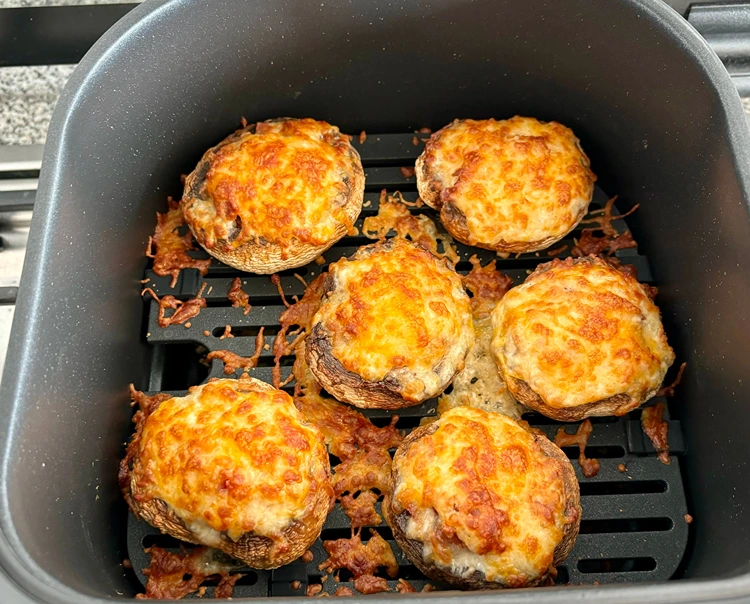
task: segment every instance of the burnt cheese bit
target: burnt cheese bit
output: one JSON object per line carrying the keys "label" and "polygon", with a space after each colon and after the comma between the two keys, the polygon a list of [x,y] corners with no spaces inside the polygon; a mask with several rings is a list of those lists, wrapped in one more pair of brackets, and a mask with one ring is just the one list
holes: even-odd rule
{"label": "burnt cheese bit", "polygon": [[242,279],[238,277],[233,279],[230,289],[228,293],[228,298],[231,302],[233,307],[243,308],[244,314],[247,315],[251,311],[252,307],[249,300],[249,296],[242,288]]}
{"label": "burnt cheese bit", "polygon": [[[184,324],[188,329],[191,325],[187,321],[195,317],[200,313],[201,309],[206,308],[207,304],[206,300],[202,296],[207,283],[204,282],[195,297],[184,302],[171,295],[166,295],[159,298],[155,292],[150,288],[144,289],[141,293],[142,296],[147,293],[158,303],[159,309],[157,321],[161,328],[165,328],[175,324]],[[170,316],[166,316],[166,311],[170,309],[174,310]]]}
{"label": "burnt cheese bit", "polygon": [[438,228],[434,221],[425,215],[414,215],[410,212],[409,207],[419,207],[423,205],[419,199],[413,203],[406,201],[398,191],[390,196],[385,189],[381,191],[378,214],[364,219],[362,234],[371,239],[384,240],[392,230],[398,237],[409,240],[430,251],[436,256],[445,258],[454,266],[460,259],[450,235]]}
{"label": "burnt cheese bit", "polygon": [[648,406],[643,411],[641,417],[641,425],[644,432],[650,439],[657,453],[657,458],[664,464],[668,466],[671,462],[669,451],[668,437],[669,423],[664,418],[664,413],[666,409],[666,403],[660,402],[655,405]]}
{"label": "burnt cheese bit", "polygon": [[149,566],[142,571],[147,578],[145,594],[138,594],[135,599],[154,599],[158,600],[181,599],[195,592],[200,598],[207,588],[200,586],[210,577],[219,575],[219,582],[214,591],[215,598],[231,598],[237,581],[245,575],[234,572],[235,565],[219,562],[214,555],[215,550],[204,547],[195,547],[188,551],[171,552],[157,546],[153,546],[144,550],[150,557]]}
{"label": "burnt cheese bit", "polygon": [[209,352],[206,358],[209,361],[216,359],[221,360],[224,365],[224,373],[227,375],[232,375],[239,369],[243,369],[247,371],[257,366],[260,357],[264,349],[265,344],[264,331],[264,327],[261,327],[256,337],[256,341],[254,354],[250,357],[243,357],[233,352],[226,350],[220,350]]}
{"label": "burnt cheese bit", "polygon": [[388,577],[395,578],[398,573],[398,564],[390,546],[379,533],[371,529],[370,539],[364,544],[358,532],[353,537],[323,542],[323,546],[329,555],[328,559],[319,566],[320,571],[333,572],[342,569],[348,569],[353,575],[355,589],[365,594],[389,590],[385,578],[373,576],[379,567],[385,568]]}
{"label": "burnt cheese bit", "polygon": [[170,287],[175,287],[181,269],[192,268],[197,269],[202,275],[206,275],[211,261],[204,259],[194,259],[186,253],[193,249],[192,236],[189,231],[184,235],[179,234],[179,230],[184,224],[184,218],[180,205],[170,197],[168,201],[168,211],[164,213],[157,213],[157,224],[154,235],[149,237],[146,252],[146,256],[153,259],[153,272],[160,276],[171,276]]}
{"label": "burnt cheese bit", "polygon": [[591,478],[597,475],[600,469],[600,464],[597,459],[587,458],[585,454],[586,447],[593,428],[590,420],[586,418],[579,426],[577,430],[574,434],[570,434],[566,431],[565,426],[560,426],[556,434],[554,441],[558,447],[577,446],[579,450],[578,462],[584,476],[588,478]]}

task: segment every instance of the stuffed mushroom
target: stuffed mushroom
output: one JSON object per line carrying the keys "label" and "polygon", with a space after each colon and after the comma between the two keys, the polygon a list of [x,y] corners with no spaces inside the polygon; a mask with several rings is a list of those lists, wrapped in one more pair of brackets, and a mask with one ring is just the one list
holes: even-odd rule
{"label": "stuffed mushroom", "polygon": [[300,557],[319,535],[333,500],[328,453],[319,430],[305,421],[288,394],[256,379],[222,379],[192,388],[186,396],[166,399],[149,415],[141,418],[123,464],[125,498],[134,514],[164,532],[184,541],[218,548],[254,568],[267,569],[279,567]]}
{"label": "stuffed mushroom", "polygon": [[416,429],[408,435],[395,454],[392,467],[392,487],[383,504],[384,514],[398,544],[412,563],[431,579],[464,589],[475,589],[534,586],[545,581],[570,552],[578,532],[581,515],[579,489],[574,470],[566,455],[545,436],[533,433],[509,416],[468,407],[459,407],[447,411],[434,422]]}
{"label": "stuffed mushroom", "polygon": [[440,211],[441,222],[455,238],[466,244],[506,253],[530,252],[547,248],[568,234],[582,219],[592,198],[596,178],[589,166],[590,162],[572,131],[561,124],[517,116],[506,120],[457,120],[432,135],[416,163],[417,184],[421,199],[430,206]]}
{"label": "stuffed mushroom", "polygon": [[561,421],[576,421],[590,416],[623,415],[644,403],[657,392],[675,356],[667,341],[659,310],[642,285],[601,258],[591,256],[575,259],[557,260],[541,265],[519,286],[509,291],[493,311],[491,349],[501,377],[514,397],[523,404],[551,418]]}
{"label": "stuffed mushroom", "polygon": [[470,302],[459,276],[447,262],[421,247],[401,238],[394,238],[384,242],[362,247],[349,259],[343,259],[331,265],[325,281],[321,306],[313,318],[311,330],[306,342],[306,358],[312,372],[323,388],[338,399],[358,407],[392,409],[414,405],[440,394],[463,366],[474,339]]}
{"label": "stuffed mushroom", "polygon": [[285,118],[259,122],[236,132],[206,152],[193,172],[187,177],[181,204],[185,218],[197,242],[211,255],[234,268],[250,272],[267,274],[307,264],[340,239],[351,229],[361,210],[365,178],[359,155],[350,143],[349,138],[332,125],[311,119],[293,119]]}

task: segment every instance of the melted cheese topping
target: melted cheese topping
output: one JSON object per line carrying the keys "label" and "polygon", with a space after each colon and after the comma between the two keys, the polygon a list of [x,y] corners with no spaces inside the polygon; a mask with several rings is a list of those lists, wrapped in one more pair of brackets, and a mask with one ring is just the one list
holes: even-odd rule
{"label": "melted cheese topping", "polygon": [[200,540],[209,545],[218,544],[222,532],[235,541],[248,532],[271,538],[277,537],[296,520],[301,519],[312,505],[316,494],[328,481],[328,456],[319,430],[307,424],[287,394],[257,380],[234,380],[222,379],[193,388],[187,396],[172,398],[162,403],[146,421],[133,474],[139,486],[138,499],[158,498],[167,503]]}
{"label": "melted cheese topping", "polygon": [[185,217],[195,232],[202,234],[201,242],[207,249],[219,245],[227,249],[237,248],[250,241],[269,242],[286,248],[294,245],[292,238],[303,244],[324,245],[351,228],[344,209],[350,194],[350,181],[354,173],[362,171],[358,155],[345,136],[336,127],[310,119],[258,122],[254,132],[245,132],[231,137],[207,154],[210,164],[205,181],[208,201],[193,199],[185,205]]}
{"label": "melted cheese topping", "polygon": [[464,359],[473,341],[473,331],[469,299],[462,286],[461,279],[450,267],[427,251],[397,237],[385,243],[362,248],[350,259],[343,259],[331,265],[329,271],[335,283],[332,293],[324,302],[313,320],[313,324],[322,322],[330,335],[333,356],[341,362],[345,369],[371,382],[381,381],[388,375],[398,378],[404,389],[402,394],[406,400],[423,400],[440,392],[458,368],[463,367]]}
{"label": "melted cheese topping", "polygon": [[589,161],[571,130],[555,122],[544,123],[532,118],[516,117],[507,120],[466,120],[456,121],[433,135],[427,144],[423,156],[429,178],[440,192],[438,207],[451,203],[466,217],[469,244],[493,248],[512,243],[531,243],[546,241],[545,248],[571,231],[584,215],[593,194],[593,184],[596,178],[589,168]]}
{"label": "melted cheese topping", "polygon": [[520,286],[509,291],[494,310],[492,350],[503,376],[524,381],[549,407],[564,408],[600,401],[619,394],[624,394],[641,403],[655,393],[674,359],[674,354],[667,341],[658,310],[639,283],[598,258],[589,257],[581,259],[556,260],[540,267]]}
{"label": "melted cheese topping", "polygon": [[562,541],[565,522],[565,504],[562,462],[546,456],[531,434],[513,420],[503,415],[465,407],[448,410],[434,424],[436,431],[419,438],[397,454],[394,460],[395,491],[393,497],[393,510],[397,516],[405,510],[410,516],[406,529],[407,537],[424,543],[423,555],[425,560],[465,578],[478,570],[484,573],[487,579],[513,585],[523,585],[543,575],[552,565],[555,547]]}
{"label": "melted cheese topping", "polygon": [[525,408],[516,401],[499,375],[495,362],[490,352],[490,344],[492,333],[491,321],[489,316],[478,318],[475,313],[474,324],[476,338],[473,346],[466,358],[464,369],[457,373],[452,382],[452,391],[448,394],[442,394],[438,400],[437,413],[441,414],[451,408],[464,406],[477,408],[503,414],[519,420]]}

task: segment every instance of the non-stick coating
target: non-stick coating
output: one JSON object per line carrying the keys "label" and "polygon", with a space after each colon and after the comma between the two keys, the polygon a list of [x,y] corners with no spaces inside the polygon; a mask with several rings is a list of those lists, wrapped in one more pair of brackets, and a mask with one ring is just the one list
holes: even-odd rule
{"label": "non-stick coating", "polygon": [[[122,567],[125,509],[116,487],[116,466],[130,428],[127,383],[142,385],[149,357],[141,339],[142,308],[138,295],[145,242],[166,194],[179,192],[179,174],[190,170],[204,149],[232,131],[242,114],[250,120],[287,115],[324,118],[351,132],[401,131],[422,126],[439,127],[457,116],[504,117],[518,113],[565,122],[579,134],[605,190],[620,193],[620,207],[642,204],[631,224],[659,284],[666,325],[681,357],[688,361],[682,416],[689,448],[686,482],[694,515],[694,544],[684,575],[703,579],[732,574],[734,579],[602,589],[600,595],[610,601],[664,601],[750,592],[744,561],[750,559],[750,490],[745,479],[750,365],[746,333],[750,318],[748,187],[748,137],[737,96],[718,59],[678,15],[655,0],[433,0],[427,1],[297,0],[260,2],[176,0],[147,2],[124,18],[85,58],[61,98],[50,133],[1,397],[3,457],[0,478],[0,565],[38,601],[87,604],[133,594],[136,587]],[[593,594],[568,588],[563,591],[503,592],[507,601],[569,601]],[[498,596],[484,593],[471,598],[488,601]]]}

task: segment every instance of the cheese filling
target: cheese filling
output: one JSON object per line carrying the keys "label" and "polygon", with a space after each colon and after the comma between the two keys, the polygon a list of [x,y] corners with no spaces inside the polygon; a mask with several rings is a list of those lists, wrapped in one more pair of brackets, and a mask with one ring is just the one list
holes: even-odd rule
{"label": "cheese filling", "polygon": [[361,191],[350,191],[350,182],[362,169],[356,152],[338,129],[323,122],[306,119],[259,123],[255,132],[246,132],[218,147],[210,157],[210,165],[205,177],[205,199],[190,198],[185,203],[185,216],[202,245],[209,249],[219,245],[226,250],[240,247],[251,241],[261,245],[269,243],[287,250],[301,243],[320,247],[343,235],[351,225],[344,208],[352,195],[361,196]]}
{"label": "cheese filling", "polygon": [[133,470],[139,499],[157,498],[167,503],[201,542],[215,547],[221,542],[222,533],[235,542],[248,532],[274,539],[282,534],[294,522],[305,517],[316,500],[320,489],[329,487],[328,456],[320,432],[306,423],[287,394],[259,381],[218,380],[193,389],[186,397],[168,399],[147,419],[142,433],[139,456]]}
{"label": "cheese filling", "polygon": [[392,508],[394,515],[407,514],[405,532],[407,537],[421,542],[425,561],[467,578],[478,570],[489,581],[496,581],[511,586],[524,585],[544,575],[553,563],[555,550],[562,540],[566,509],[563,461],[547,457],[529,432],[510,417],[465,406],[446,411],[432,426],[433,432],[421,436],[394,458],[394,475],[396,479]]}
{"label": "cheese filling", "polygon": [[324,302],[313,320],[313,324],[322,323],[330,336],[332,354],[346,370],[374,383],[391,376],[403,384],[402,396],[408,400],[423,400],[440,392],[462,364],[473,339],[473,331],[469,300],[456,273],[429,252],[404,240],[396,239],[389,242],[389,248],[363,248],[352,260],[344,259],[332,265],[329,270],[335,281],[335,289]]}

